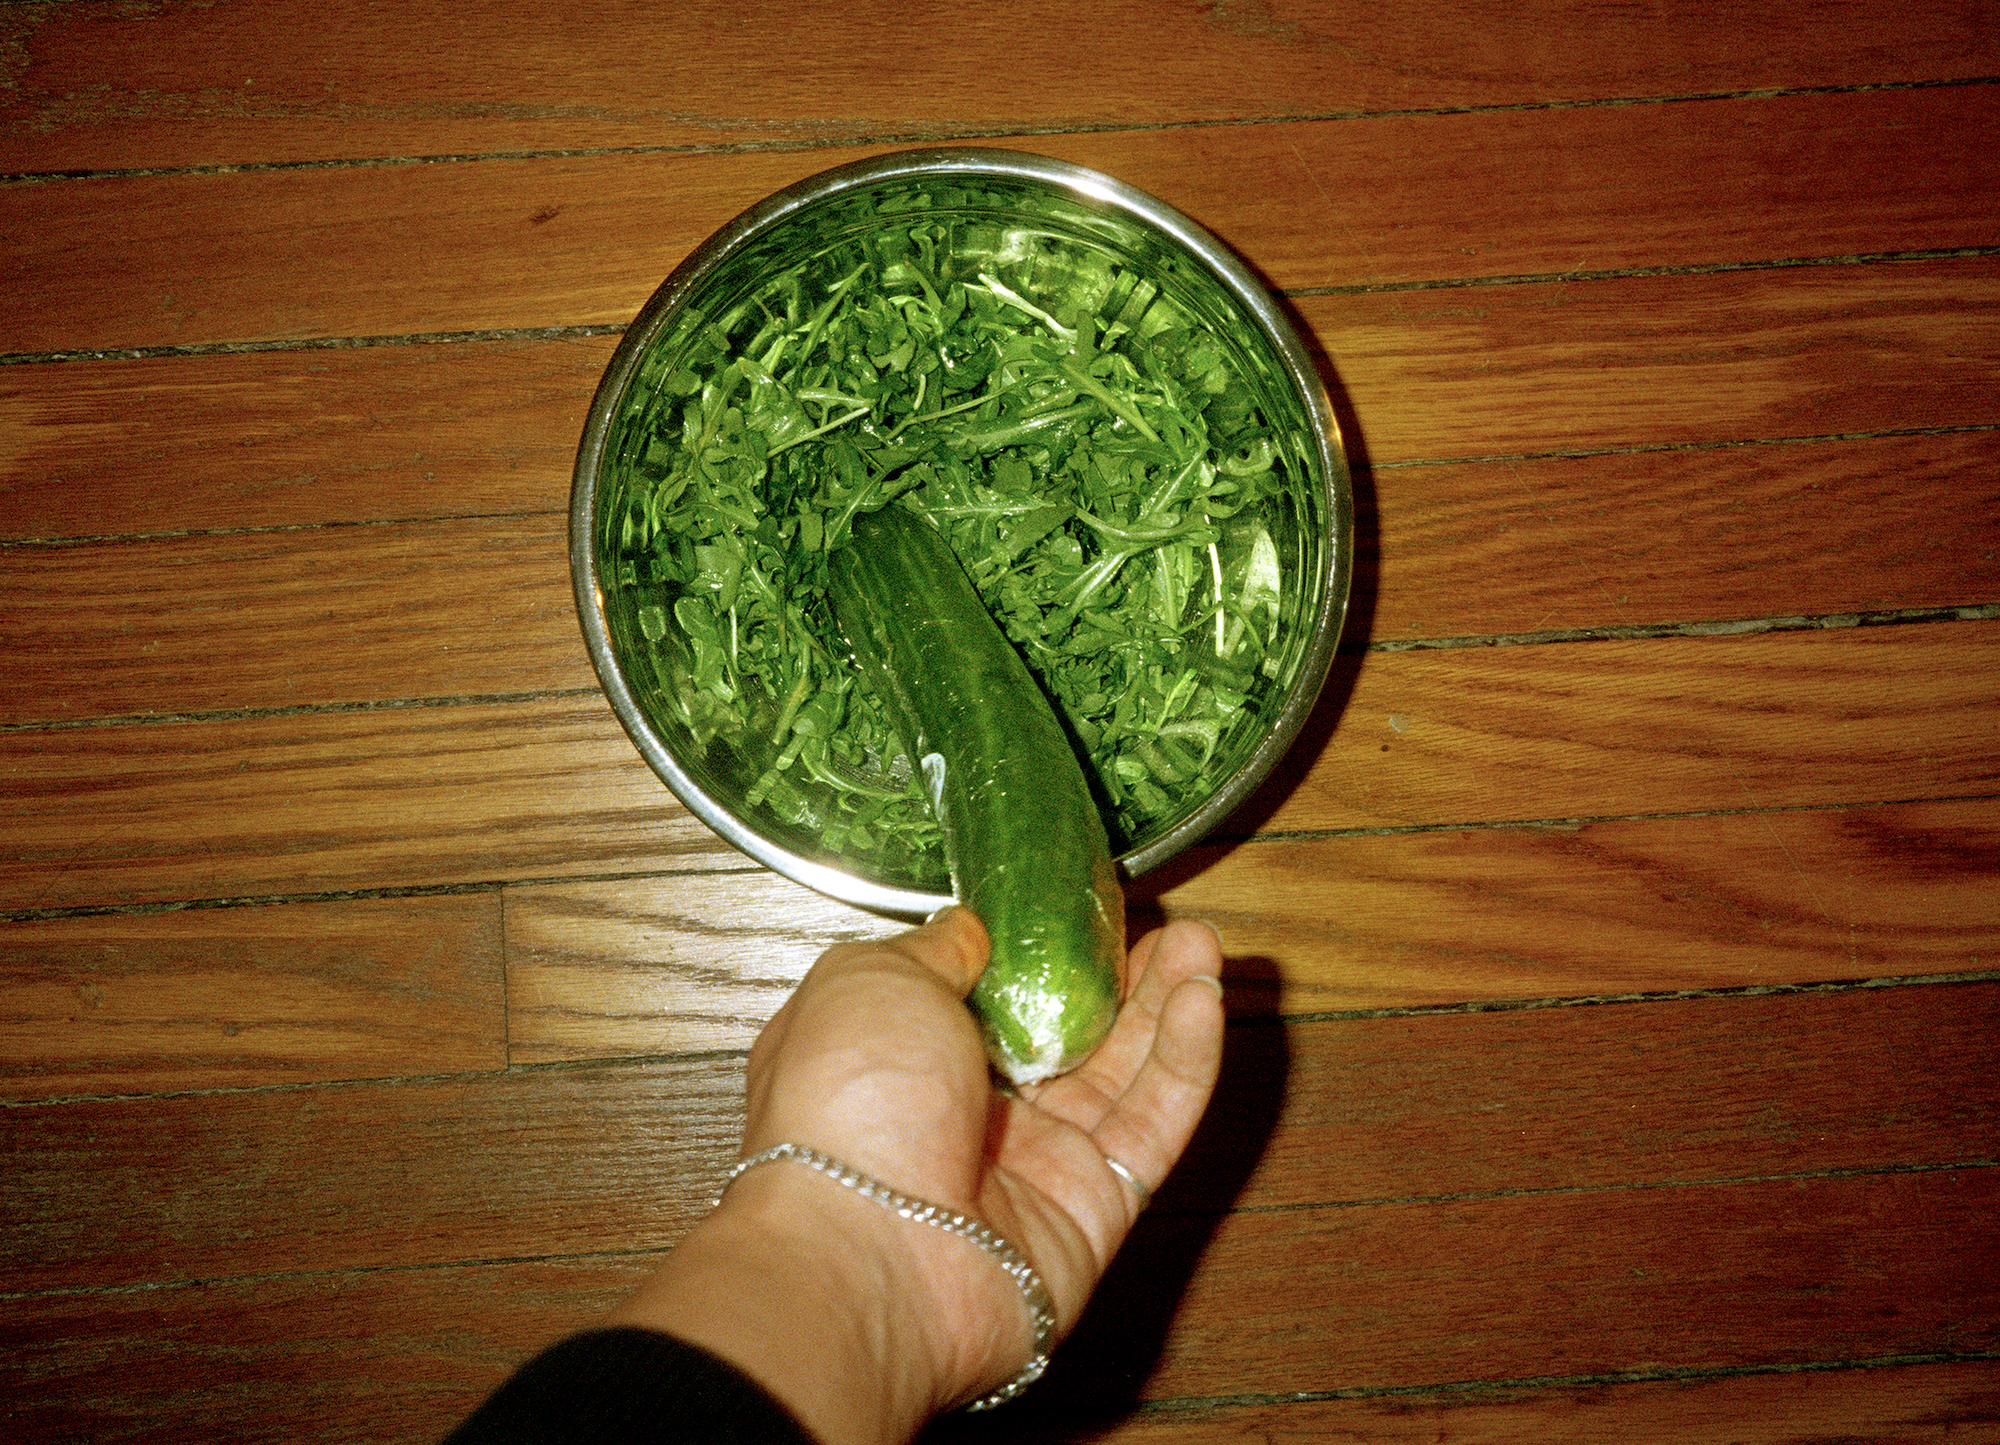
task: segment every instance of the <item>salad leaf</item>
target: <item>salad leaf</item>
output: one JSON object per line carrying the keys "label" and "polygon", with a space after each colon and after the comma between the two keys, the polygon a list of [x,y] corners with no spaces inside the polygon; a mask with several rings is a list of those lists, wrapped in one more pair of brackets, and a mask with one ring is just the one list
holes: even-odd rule
{"label": "salad leaf", "polygon": [[917,509],[945,532],[987,604],[1057,705],[1080,748],[1118,848],[1171,821],[1209,793],[1278,671],[1278,623],[1290,602],[1278,539],[1298,447],[1264,411],[1236,348],[1138,268],[1077,236],[1002,222],[964,196],[924,196],[747,291],[641,375],[626,447],[636,479],[617,525],[620,581],[640,591],[639,628],[652,649],[662,702],[695,739],[757,760],[749,804],[816,832],[829,851],[935,877],[943,870],[938,828],[911,765],[835,627],[825,597],[825,559],[861,513],[892,504]]}

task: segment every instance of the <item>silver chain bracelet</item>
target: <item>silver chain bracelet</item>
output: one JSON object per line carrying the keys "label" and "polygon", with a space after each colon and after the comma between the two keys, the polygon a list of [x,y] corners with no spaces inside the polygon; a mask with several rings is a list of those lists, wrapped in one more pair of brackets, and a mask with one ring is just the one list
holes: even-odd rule
{"label": "silver chain bracelet", "polygon": [[1002,1236],[974,1219],[932,1203],[906,1195],[828,1155],[804,1145],[789,1142],[774,1145],[740,1161],[723,1182],[723,1193],[746,1171],[781,1158],[799,1162],[906,1219],[932,1226],[964,1239],[994,1257],[1019,1288],[1027,1306],[1034,1332],[1033,1354],[1025,1366],[1012,1380],[965,1406],[968,1411],[989,1410],[1020,1395],[1047,1370],[1057,1320],[1045,1284],[1030,1262]]}

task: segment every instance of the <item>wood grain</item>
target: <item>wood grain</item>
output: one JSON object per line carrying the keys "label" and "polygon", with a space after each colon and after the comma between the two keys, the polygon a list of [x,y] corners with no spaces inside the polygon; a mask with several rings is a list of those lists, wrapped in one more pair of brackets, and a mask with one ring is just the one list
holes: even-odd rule
{"label": "wood grain", "polygon": [[[1223,1406],[1156,1406],[1106,1427],[1067,1426],[1051,1417],[1039,1439],[1143,1445],[1207,1445],[1211,1442],[1254,1442],[1267,1445],[1354,1439],[1386,1445],[1544,1445],[1611,1440],[1671,1440],[1677,1445],[1809,1445],[1833,1439],[1858,1445],[1918,1445],[1962,1439],[1966,1430],[2000,1422],[2000,1364],[1982,1361],[1622,1383],[1595,1382],[1566,1387],[1537,1380],[1496,1386],[1362,1392],[1358,1398]],[[936,1441],[973,1438],[955,1422],[925,1437]]]}
{"label": "wood grain", "polygon": [[206,1089],[502,1068],[506,1062],[500,899],[486,894],[88,916],[0,923],[0,1098]]}
{"label": "wood grain", "polygon": [[[2000,98],[1984,86],[1917,92],[1750,97],[1523,112],[1375,116],[1361,121],[1253,127],[1243,136],[1218,127],[1195,128],[1169,145],[1142,134],[1030,141],[1028,146],[1100,167],[1192,211],[1283,289],[1377,286],[1869,255],[1906,249],[1991,245],[1994,231],[1954,197],[1989,183],[1999,162],[1977,153],[2000,126]],[[1910,145],[1911,128],[1926,130],[1926,145]]]}
{"label": "wood grain", "polygon": [[1754,988],[1792,983],[1990,969],[2000,953],[2000,801],[1976,801],[1321,838],[1275,839],[1236,847],[1200,848],[1134,886],[1134,909],[1144,917],[1149,897],[1167,914],[1205,918],[1221,930],[1233,957],[1230,1006],[1240,1014],[1434,1006],[1474,999],[1586,998],[1668,990]]}
{"label": "wood grain", "polygon": [[[1744,996],[1612,1001],[1570,1007],[1472,1008],[1432,1013],[1289,1021],[1247,1020],[1235,958],[1226,973],[1235,1018],[1217,1099],[1184,1164],[1157,1196],[1163,1212],[1289,1208],[1322,1202],[1446,1197],[1868,1168],[1875,1164],[1930,1165],[2000,1157],[2000,1115],[1976,1088],[2000,1013],[2000,973],[1989,967],[1972,983],[1933,987],[1846,985],[1792,992],[1770,981],[1771,1001],[1747,1006]],[[628,1014],[594,1021],[588,1046],[638,1048],[689,1036],[693,1021],[656,1018],[651,1036]],[[665,1014],[688,1009],[687,995],[720,993],[716,983],[682,988],[647,980],[633,988],[632,1001]],[[744,1049],[783,996],[773,989],[737,1034],[707,1040]],[[717,947],[699,958],[712,972],[744,973],[738,954]],[[554,1039],[581,1053],[574,1033]]]}
{"label": "wood grain", "polygon": [[591,689],[596,684],[578,628],[568,572],[566,518],[561,514],[231,534],[0,550],[0,647],[14,662],[0,699],[0,720],[16,722]]}
{"label": "wood grain", "polygon": [[[1222,829],[1224,836],[1817,806],[1992,794],[1996,776],[1990,725],[2000,621],[1906,627],[1368,654],[1336,678],[1314,720],[1272,778]],[[0,733],[0,908],[11,910],[558,878],[734,865],[740,857],[685,811],[646,768],[599,696]]]}
{"label": "wood grain", "polygon": [[[621,146],[810,145],[875,136],[936,137],[1432,107],[1514,106],[1621,97],[1940,80],[1993,73],[2000,59],[1978,5],[1941,0],[1891,14],[1850,2],[1817,9],[1810,20],[1739,3],[1715,13],[1639,17],[1573,0],[1525,16],[1473,3],[1354,15],[1312,7],[1113,3],[1082,12],[1043,0],[1000,15],[973,4],[935,6],[916,27],[898,8],[866,3],[814,15],[809,43],[775,43],[767,27],[719,0],[661,10],[628,3],[607,5],[557,34],[543,11],[517,0],[469,15],[435,2],[404,7],[393,38],[356,15],[288,0],[227,22],[206,6],[178,2],[139,10],[25,10],[8,16],[9,94],[0,114],[0,166],[13,171]],[[993,87],[995,70],[1035,78],[1032,86]],[[892,45],[894,64],[870,63]]]}
{"label": "wood grain", "polygon": [[[9,604],[0,638],[17,658],[8,721],[590,686],[568,610],[559,533],[549,520],[483,519],[451,530],[418,526],[316,537],[180,538],[135,551],[130,543],[7,550],[0,589]],[[1483,627],[1560,622],[1550,592],[1601,599],[1585,627],[1638,621],[1625,578],[1657,579],[1653,554],[1669,544],[1679,561],[1655,595],[1684,595],[1694,576],[1737,577],[1772,546],[1766,527],[1779,528],[1797,570],[1769,579],[1807,611],[1946,604],[1989,597],[1994,566],[1982,512],[1987,433],[1955,438],[1888,438],[1886,452],[1820,451],[1862,469],[1864,480],[1782,469],[1793,450],[1705,457],[1708,468],[1635,509],[1619,489],[1649,484],[1682,455],[1544,460],[1529,476],[1556,479],[1548,493],[1497,490],[1522,464],[1480,463],[1466,473],[1472,492],[1385,514],[1426,519],[1413,533],[1382,539],[1375,555],[1418,565],[1412,593],[1444,573],[1489,572],[1520,609]],[[1600,284],[1564,287],[1567,335],[1533,341],[1509,326],[1467,332],[1457,317],[1431,318],[1454,337],[1397,378],[1358,341],[1344,366],[1349,391],[1368,403],[1367,448],[1387,451],[1399,421],[1443,447],[1548,450],[1615,423],[1641,443],[1672,445],[1676,437],[1722,438],[1757,426],[1745,397],[1787,410],[1815,394],[1814,370],[1789,357],[1726,363],[1727,378],[1676,369],[1652,335],[1581,345],[1593,328],[1613,338],[1626,313]],[[1849,357],[1846,406],[1816,414],[1812,423],[1853,429],[1891,420],[1913,382],[1898,364],[1894,317],[1857,344],[1835,298],[1823,298],[1805,331],[1756,331],[1775,282],[1764,276],[1682,280],[1736,291],[1729,324],[1746,328],[1732,356],[1841,347]],[[1575,397],[1584,374],[1633,369],[1625,388],[1574,404],[1566,421],[1535,399],[1559,388]],[[1937,467],[1937,485],[1951,487],[1970,470],[1972,491],[1940,517],[1899,463]],[[1985,392],[1953,410],[1945,389],[1929,397],[1946,408],[1915,419],[1965,426],[1991,413]],[[1605,567],[1602,583],[1579,593],[1537,546],[1567,552],[1570,567]],[[1770,608],[1776,599],[1729,597],[1728,583],[1706,617]],[[1510,346],[1521,355],[1501,385],[1474,385]],[[1880,365],[1867,386],[1851,347],[1875,345]],[[297,658],[339,653],[339,666],[308,669],[303,692]],[[1940,312],[1947,307],[1942,271],[1919,287]],[[1404,479],[1389,468],[1385,488],[1421,487],[1434,473]],[[1512,436],[1473,433],[1473,408]],[[462,602],[477,593],[494,610],[470,621]],[[1536,532],[1523,543],[1503,538],[1525,516]],[[1659,414],[1651,424],[1623,416],[1642,401]],[[520,354],[502,350],[482,358],[511,370]],[[1840,588],[1823,599],[1800,589],[1807,580]],[[168,591],[180,605],[147,609],[145,599]],[[1428,595],[1479,596],[1483,589],[1431,588]],[[235,663],[225,681],[209,668],[218,655]],[[314,573],[277,571],[284,560],[310,562]],[[1450,414],[1455,440],[1425,418]],[[95,424],[86,423],[65,445],[81,448]],[[1377,599],[1364,591],[1356,616],[1366,620]],[[1542,432],[1522,437],[1520,418],[1533,416]],[[66,621],[60,645],[48,619],[58,611]],[[1859,550],[1872,560],[1858,572],[1845,561]],[[1913,590],[1878,592],[1893,575]],[[1714,416],[1721,396],[1740,414]],[[1441,531],[1457,547],[1430,545]],[[1384,297],[1344,298],[1378,307]]]}
{"label": "wood grain", "polygon": [[[1384,1206],[1229,1217],[1211,1235],[1179,1219],[1142,1223],[1091,1314],[1009,1427],[1043,1439],[1038,1420],[1103,1428],[1140,1401],[1240,1395],[1249,1379],[1288,1386],[1281,1394],[1380,1390],[1388,1383],[1520,1382],[1540,1391],[1567,1377],[1811,1366],[1813,1346],[1832,1330],[1852,1360],[1992,1348],[1996,1283],[1980,1266],[1995,1192],[1991,1169],[1921,1174],[1520,1197],[1471,1205]],[[632,1277],[611,1260],[508,1267],[366,1273],[352,1305],[343,1275],[316,1275],[317,1301],[301,1300],[298,1281],[234,1281],[206,1288],[174,1322],[147,1320],[161,1302],[153,1292],[89,1297],[86,1315],[71,1294],[9,1302],[37,1341],[76,1342],[80,1369],[112,1345],[160,1341],[192,1363],[217,1347],[215,1314],[290,1300],[304,1341],[280,1357],[251,1351],[261,1375],[303,1368],[340,1382],[358,1365],[351,1339],[394,1306],[404,1324],[379,1336],[397,1364],[375,1368],[465,1379],[464,1353],[497,1353],[486,1329],[441,1348],[438,1326],[502,1295],[492,1333],[510,1332],[522,1352],[604,1304]],[[1158,1321],[1197,1249],[1203,1253],[1164,1337],[1133,1321]],[[322,1332],[346,1337],[345,1351],[322,1354]]]}
{"label": "wood grain", "polygon": [[[1168,1182],[1155,1222],[1161,1231],[1247,1230],[1258,1239],[1296,1217],[1315,1231],[1349,1217],[1436,1208],[1478,1217],[1477,1202],[1734,1188],[1716,1181],[1785,1178],[1798,1184],[1859,1171],[1890,1191],[1898,1170],[1966,1169],[1993,1158],[2000,1116],[1981,1087],[2000,985],[1985,983],[1322,1022],[1232,1030],[1219,1105],[1200,1133],[1185,1172]],[[671,1243],[706,1208],[742,1128],[742,1054],[736,1052],[615,1064],[518,1067],[505,1073],[32,1105],[6,1111],[4,1140],[12,1216],[0,1289],[14,1293],[651,1248]]]}
{"label": "wood grain", "polygon": [[[1943,560],[1957,601],[1989,595],[1992,546],[1980,521],[1992,436],[1994,263],[1968,262],[1622,280],[1440,292],[1305,297],[1301,303],[1358,421],[1348,439],[1365,469],[1362,521],[1381,515],[1384,557],[1421,547],[1442,566],[1486,569],[1504,527],[1558,509],[1584,528],[1572,566],[1602,567],[1602,585],[1571,590],[1613,601],[1662,573],[1668,587],[1710,563],[1742,573],[1760,543],[1799,568],[1773,581],[1818,584],[1857,556],[1856,528],[1880,528],[1890,544],[1857,566],[1861,586]],[[609,350],[604,339],[26,366],[4,370],[11,460],[0,486],[10,537],[51,538],[562,509],[582,417]],[[1595,452],[1910,429],[1913,425],[1983,428],[1957,438],[1893,438],[1780,452],[1606,456]],[[1558,467],[1495,459],[1476,471],[1398,476],[1401,461],[1529,455],[1578,451]],[[151,478],[174,451],[194,457],[187,492],[161,497]],[[1905,461],[1969,506],[1936,506],[1897,465]],[[1571,577],[1530,559],[1544,596]],[[1450,527],[1470,553],[1440,549]],[[1795,596],[1773,610],[1815,610]],[[325,400],[300,421],[308,393]],[[1522,587],[1501,572],[1496,593]]]}
{"label": "wood grain", "polygon": [[1,1117],[9,1201],[0,1292],[74,1291],[144,1284],[644,1250],[668,1245],[705,1212],[736,1150],[742,1126],[742,1058],[725,1055],[603,1068],[575,1067],[13,1107]]}
{"label": "wood grain", "polygon": [[1356,590],[1371,638],[1384,641],[1517,634],[1701,620],[1838,614],[1954,606],[2000,596],[2000,561],[1991,526],[2000,506],[1993,434],[1984,431],[1944,436],[1897,436],[1767,447],[1730,447],[1374,469],[1371,480],[1373,528],[1361,531]]}
{"label": "wood grain", "polygon": [[1477,458],[1944,427],[1989,427],[1996,421],[1994,376],[2000,365],[2000,259],[1881,266],[1612,279],[1576,284],[1302,297],[1296,303],[1358,424],[1355,438],[1373,462]]}
{"label": "wood grain", "polygon": [[506,889],[508,1059],[515,1064],[717,1049],[745,1049],[824,949],[840,942],[888,936],[908,926],[813,892],[772,872],[718,870],[714,875],[512,887]]}
{"label": "wood grain", "polygon": [[1073,1342],[1092,1369],[1058,1375],[1040,1405],[1086,1407],[1137,1361],[1132,1319],[1160,1319],[1174,1273],[1164,1262],[1202,1252],[1139,1397],[1204,1397],[1374,1388],[1403,1382],[1586,1376],[1643,1368],[1711,1369],[1841,1358],[1990,1351],[2000,1344],[2000,1278],[1991,1267],[2000,1170],[1975,1168],[1917,1174],[1779,1181],[1233,1215],[1209,1231],[1206,1221],[1146,1220],[1135,1234],[1120,1270]]}
{"label": "wood grain", "polygon": [[80,362],[0,369],[0,527],[7,540],[137,536],[228,529],[562,512],[591,395],[610,358],[615,336],[547,342],[520,341]]}
{"label": "wood grain", "polygon": [[[1362,528],[1355,633],[1389,640],[1615,628],[1768,616],[1790,607],[1817,615],[1948,607],[2000,596],[1989,517],[2000,504],[1986,433],[1818,444],[1379,470]],[[0,685],[0,720],[8,723],[590,689],[596,685],[574,617],[563,513],[538,514],[0,549],[0,647],[14,662]],[[1932,502],[1941,490],[1957,492],[1961,504],[1941,514]]]}
{"label": "wood grain", "polygon": [[[212,1284],[171,1292],[47,1297],[16,1305],[1,1328],[0,1380],[13,1400],[10,1422],[23,1439],[163,1442],[189,1426],[209,1440],[277,1439],[332,1445],[429,1445],[469,1412],[517,1361],[548,1340],[594,1321],[644,1275],[647,1256]],[[1659,1438],[1694,1445],[1804,1445],[1826,1437],[1879,1445],[1961,1440],[2000,1412],[2000,1365],[1976,1362],[1619,1382],[1473,1381],[1342,1399],[1218,1406],[1206,1402],[1160,1403],[1130,1414],[1100,1401],[1079,1420],[1026,1397],[1003,1421],[951,1418],[923,1435],[926,1443],[1002,1438],[1151,1445],[1351,1438],[1402,1445],[1441,1440],[1479,1445]]]}
{"label": "wood grain", "polygon": [[[1196,916],[1216,926],[1224,939],[1229,1012],[1239,1019],[1700,990],[1760,989],[1822,981],[1990,971],[2000,959],[2000,802],[1990,801],[1328,838],[1278,839],[1196,850],[1127,889],[1134,931],[1167,917]],[[821,952],[838,942],[889,935],[905,925],[824,898],[769,872],[718,872],[714,875],[545,885],[506,889],[510,1059],[525,1062],[745,1047]]]}
{"label": "wood grain", "polygon": [[1462,647],[1395,654],[1370,653],[1336,675],[1332,690],[1266,788],[1225,824],[1226,833],[1305,831],[1808,806],[1991,794],[1997,765],[1991,749],[1992,649],[2000,644],[2000,623],[1964,621],[1914,629],[1874,628],[1531,646]]}
{"label": "wood grain", "polygon": [[1977,983],[1895,986],[1530,1009],[1247,1025],[1231,1030],[1217,1103],[1183,1164],[1159,1192],[1157,1213],[1264,1212],[1320,1205],[1459,1200],[1525,1194],[1981,1164],[2000,1159],[2000,1110],[1974,1084],[1989,1067],[1991,1032],[2000,1020],[2000,972]]}
{"label": "wood grain", "polygon": [[740,863],[647,769],[600,695],[516,703],[404,708],[2,734],[0,906],[10,910],[416,887]]}
{"label": "wood grain", "polygon": [[0,1320],[0,1392],[6,1394],[9,1427],[20,1440],[75,1442],[287,1441],[329,1445],[434,1445],[538,1345],[594,1323],[643,1279],[656,1260],[641,1254],[595,1259],[495,1263],[445,1271],[367,1271],[209,1283],[166,1290],[63,1294],[10,1303]]}
{"label": "wood grain", "polygon": [[738,1144],[747,1042],[826,944],[903,925],[825,900],[748,863],[675,804],[618,729],[585,666],[565,578],[564,517],[583,414],[627,319],[697,241],[775,187],[842,161],[916,143],[1015,145],[1111,171],[1209,225],[1279,289],[1319,357],[1355,455],[1359,522],[1352,626],[1321,705],[1267,786],[1206,842],[1130,888],[1134,927],[1189,914],[1221,925],[1231,1020],[1218,1099],[1048,1379],[1009,1411],[939,1424],[926,1441],[1678,1441],[1764,1445],[2000,1439],[2000,1118],[1990,1081],[2000,998],[1999,564],[2000,37],[1982,0],[1798,6],[1331,6],[1291,0],[788,10],[751,0],[550,13],[532,0],[404,5],[146,3],[0,5],[0,1430],[10,1441],[433,1441],[530,1350],[602,1314],[702,1212]]}
{"label": "wood grain", "polygon": [[[1089,165],[1149,190],[1214,230],[1281,289],[1313,288],[1838,257],[1992,244],[1991,228],[1959,198],[2000,183],[2000,92],[1984,87],[1717,100],[1675,104],[1033,136],[1018,147]],[[465,160],[458,163],[103,177],[0,188],[0,226],[17,234],[14,298],[0,325],[0,352],[28,353],[624,323],[698,242],[769,192],[839,163],[898,147],[879,145],[805,151]],[[1939,138],[1914,151],[1907,140],[1913,126]]]}

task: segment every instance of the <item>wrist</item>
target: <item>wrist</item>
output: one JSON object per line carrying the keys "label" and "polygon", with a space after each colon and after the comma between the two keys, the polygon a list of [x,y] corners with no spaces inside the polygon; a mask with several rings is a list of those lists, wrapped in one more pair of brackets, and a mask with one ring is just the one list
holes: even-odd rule
{"label": "wrist", "polygon": [[828,1445],[907,1440],[934,1414],[971,1399],[1011,1377],[1030,1353],[1032,1333],[1019,1289],[999,1263],[971,1242],[902,1216],[797,1162],[782,1161],[749,1171],[729,1189],[725,1201],[691,1231],[647,1284],[613,1314],[614,1321],[661,1329],[727,1358],[770,1390]]}
{"label": "wrist", "polygon": [[[1037,1269],[1011,1242],[979,1219],[931,1200],[909,1195],[833,1156],[794,1141],[775,1144],[742,1160],[729,1175],[730,1182],[765,1165],[785,1161],[803,1166],[902,1220],[965,1242],[985,1256],[1012,1283],[1026,1312],[1032,1338],[1027,1364],[995,1389],[974,1391],[963,1403],[968,1410],[985,1410],[1014,1399],[1047,1369],[1057,1324],[1054,1303]],[[962,1250],[940,1249],[938,1238],[894,1229],[875,1216],[875,1228],[889,1231],[906,1280],[917,1283],[907,1298],[932,1302],[921,1318],[930,1323],[924,1332],[938,1347],[932,1356],[941,1366],[932,1378],[947,1381],[985,1378],[994,1349],[1009,1352],[1008,1331],[987,1328],[976,1298],[959,1302],[969,1279],[965,1267],[973,1263]],[[947,1387],[937,1393],[938,1402],[955,1400],[961,1392]],[[973,1291],[979,1295],[990,1291],[990,1277]]]}

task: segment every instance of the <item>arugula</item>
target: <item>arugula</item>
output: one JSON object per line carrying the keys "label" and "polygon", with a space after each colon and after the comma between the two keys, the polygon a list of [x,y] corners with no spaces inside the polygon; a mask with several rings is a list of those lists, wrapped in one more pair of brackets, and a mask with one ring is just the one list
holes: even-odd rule
{"label": "arugula", "polygon": [[639,590],[638,627],[653,647],[661,702],[701,748],[716,742],[756,762],[747,803],[816,833],[828,851],[933,881],[944,873],[937,823],[881,708],[850,658],[824,598],[824,562],[859,513],[893,503],[918,509],[944,530],[989,607],[1052,697],[1080,747],[1118,849],[1177,819],[1210,791],[1254,728],[1272,676],[1287,583],[1274,534],[1292,495],[1294,442],[1261,408],[1240,348],[1112,251],[1060,231],[997,221],[977,194],[910,197],[908,211],[861,228],[684,327],[684,338],[642,369],[623,446],[633,480],[615,526],[620,558],[613,581]]}

